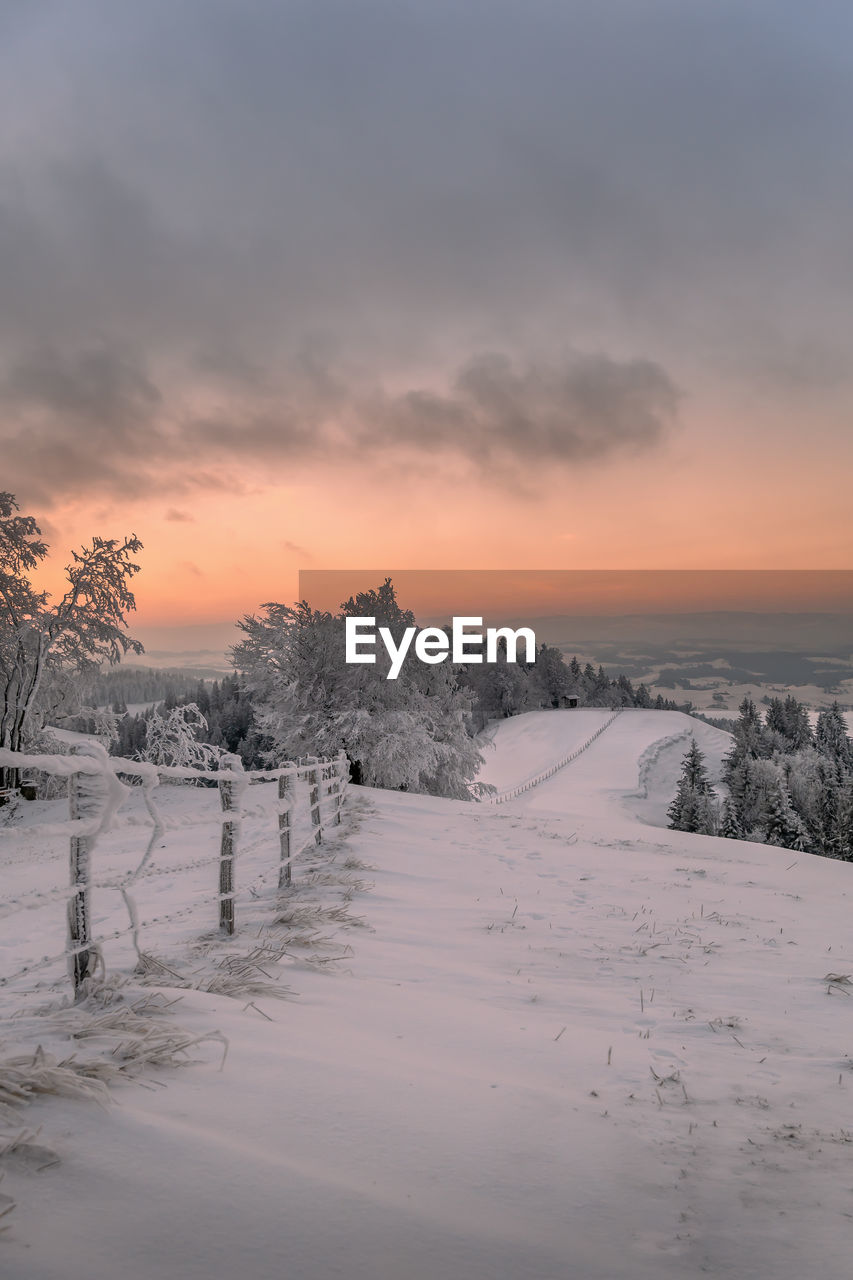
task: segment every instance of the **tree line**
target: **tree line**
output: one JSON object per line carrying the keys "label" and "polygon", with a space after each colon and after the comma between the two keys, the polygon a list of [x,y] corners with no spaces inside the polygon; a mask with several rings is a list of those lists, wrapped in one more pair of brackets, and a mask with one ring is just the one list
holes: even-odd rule
{"label": "tree line", "polygon": [[819,713],[813,728],[807,708],[790,696],[771,699],[763,719],[751,697],[743,699],[732,732],[734,741],[723,762],[724,799],[717,798],[709,779],[704,755],[694,741],[684,758],[676,794],[668,810],[669,828],[761,842],[853,862],[853,744],[848,734],[844,715],[837,703]]}

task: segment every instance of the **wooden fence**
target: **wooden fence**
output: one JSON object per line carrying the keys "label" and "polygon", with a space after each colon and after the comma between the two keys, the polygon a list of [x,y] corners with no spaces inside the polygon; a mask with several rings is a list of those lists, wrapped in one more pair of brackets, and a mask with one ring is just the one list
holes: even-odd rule
{"label": "wooden fence", "polygon": [[[241,803],[245,788],[250,784],[269,783],[278,785],[276,840],[279,889],[291,886],[293,862],[308,848],[322,843],[324,831],[332,824],[339,825],[349,776],[349,764],[343,751],[336,758],[311,757],[270,770],[245,771],[239,756],[224,755],[221,768],[213,770],[160,766],[108,756],[101,744],[82,741],[70,755],[29,755],[0,748],[0,765],[68,779],[69,821],[26,827],[27,835],[68,835],[70,863],[67,957],[70,978],[76,995],[94,971],[99,952],[90,924],[90,893],[93,879],[92,856],[97,838],[108,829],[131,789],[120,778],[132,778],[140,788],[153,826],[147,850],[135,871],[114,886],[123,892],[135,942],[138,926],[129,889],[146,865],[164,828],[152,794],[162,780],[216,782],[220,794],[221,834],[218,864],[218,923],[223,935],[235,933],[236,870],[240,848]],[[309,836],[298,844],[293,819],[299,798],[307,799],[311,822]],[[0,836],[18,835],[16,826],[0,828]]]}

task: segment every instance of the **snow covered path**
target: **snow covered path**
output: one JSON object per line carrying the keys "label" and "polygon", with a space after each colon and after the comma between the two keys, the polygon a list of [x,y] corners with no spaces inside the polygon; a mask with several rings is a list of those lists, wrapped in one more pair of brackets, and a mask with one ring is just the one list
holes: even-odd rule
{"label": "snow covered path", "polygon": [[[3,1185],[19,1202],[0,1252],[3,1275],[15,1280],[149,1280],[150,1276],[258,1280],[662,1280],[707,1274],[749,1280],[847,1280],[853,1209],[853,1006],[845,982],[827,983],[824,975],[852,973],[849,867],[804,855],[653,829],[635,819],[638,758],[663,736],[658,726],[623,716],[601,739],[606,776],[595,784],[594,749],[521,802],[496,808],[354,788],[351,824],[334,856],[370,865],[351,908],[369,927],[340,931],[353,950],[336,972],[280,966],[300,997],[289,1003],[184,993],[174,1018],[194,1034],[217,1027],[231,1040],[224,1070],[213,1047],[202,1065],[156,1077],[164,1087],[123,1086],[111,1111],[50,1098],[25,1115],[63,1162],[39,1174],[11,1163]],[[617,794],[627,779],[634,799]]]}

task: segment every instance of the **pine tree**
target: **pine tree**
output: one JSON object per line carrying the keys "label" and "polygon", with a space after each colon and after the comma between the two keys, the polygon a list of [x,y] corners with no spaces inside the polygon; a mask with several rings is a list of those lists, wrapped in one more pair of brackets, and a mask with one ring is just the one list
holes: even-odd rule
{"label": "pine tree", "polygon": [[645,683],[641,683],[636,690],[635,699],[635,705],[640,708],[649,708],[651,705],[651,699],[649,691]]}
{"label": "pine tree", "polygon": [[677,786],[676,794],[667,811],[670,829],[703,834],[713,834],[717,826],[715,806],[703,754],[694,738],[683,759],[680,777]]}
{"label": "pine tree", "polygon": [[570,670],[566,665],[559,649],[543,644],[537,652],[534,680],[542,690],[542,704],[554,708],[559,708],[562,700],[574,687]]}
{"label": "pine tree", "polygon": [[705,795],[710,789],[710,785],[704,756],[694,737],[682,763],[683,775],[692,789]]}
{"label": "pine tree", "polygon": [[743,830],[739,823],[733,805],[727,797],[723,802],[718,834],[729,839],[743,839]]}
{"label": "pine tree", "polygon": [[739,719],[736,723],[733,733],[735,740],[735,749],[739,755],[755,759],[760,758],[764,753],[764,739],[760,715],[751,697],[747,695],[739,705]]}
{"label": "pine tree", "polygon": [[767,843],[789,849],[802,851],[808,849],[810,843],[808,833],[803,823],[792,807],[788,793],[781,780],[771,791],[768,797],[764,831]]}
{"label": "pine tree", "polygon": [[675,796],[667,809],[668,825],[670,829],[685,831],[697,831],[697,810],[695,794],[682,776],[678,782]]}
{"label": "pine tree", "polygon": [[825,757],[819,768],[820,785],[812,820],[812,834],[816,849],[826,857],[844,859],[849,855],[849,827],[846,810],[848,789],[840,767],[835,760]]}
{"label": "pine tree", "polygon": [[845,719],[836,701],[831,708],[821,711],[818,717],[815,732],[815,741],[817,749],[820,753],[846,769],[853,767],[853,745],[847,735],[847,727]]}

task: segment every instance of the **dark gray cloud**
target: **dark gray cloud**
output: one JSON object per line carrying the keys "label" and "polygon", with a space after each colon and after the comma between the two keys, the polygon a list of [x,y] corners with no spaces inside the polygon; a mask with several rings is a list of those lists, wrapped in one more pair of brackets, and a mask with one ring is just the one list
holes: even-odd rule
{"label": "dark gray cloud", "polygon": [[233,420],[199,420],[186,427],[185,438],[209,454],[260,460],[290,457],[347,455],[368,460],[395,450],[423,454],[454,453],[487,470],[495,463],[536,466],[539,462],[586,463],[617,453],[642,451],[660,443],[675,421],[679,393],[662,367],[648,360],[617,361],[605,355],[573,354],[558,364],[517,365],[504,353],[485,353],[466,362],[453,376],[449,390],[413,389],[394,394],[355,380],[349,384],[316,371],[310,379],[294,374],[297,399],[278,414],[261,414],[241,423]]}
{"label": "dark gray cloud", "polygon": [[162,397],[144,370],[131,357],[106,345],[65,356],[52,347],[39,348],[11,366],[0,384],[0,447],[8,480],[21,497],[48,505],[56,498],[103,493],[110,496],[139,497],[150,490],[152,461],[162,460],[167,438],[157,418],[162,410]]}
{"label": "dark gray cloud", "polygon": [[[320,459],[351,464],[409,456],[428,460],[438,454],[464,460],[469,472],[523,488],[526,471],[537,472],[542,464],[588,464],[619,453],[644,451],[660,443],[674,423],[679,395],[665,370],[650,361],[616,361],[604,355],[573,354],[558,364],[517,365],[506,354],[486,353],[466,362],[452,378],[447,392],[418,388],[392,394],[363,377],[345,381],[313,362],[297,361],[283,375],[271,406],[245,395],[234,397],[217,416],[167,418],[164,395],[128,357],[104,348],[64,360],[49,350],[13,368],[0,392],[13,427],[0,428],[0,440],[8,445],[9,467],[22,495],[48,501],[52,497],[102,493],[133,498],[154,492],[190,492],[201,488],[240,489],[247,474],[281,474],[290,463]],[[166,512],[172,522],[193,518],[175,506]]]}
{"label": "dark gray cloud", "polygon": [[157,388],[131,358],[106,346],[82,352],[71,358],[51,348],[37,350],[10,368],[1,391],[6,403],[24,413],[64,415],[90,428],[102,427],[108,424],[118,431],[149,421],[160,406],[161,396]]}
{"label": "dark gray cloud", "polygon": [[[516,368],[506,355],[494,353],[473,358],[456,375],[450,395],[416,390],[383,402],[375,416],[384,426],[388,439],[419,449],[443,448],[464,452],[472,461],[545,462],[589,462],[624,450],[641,451],[659,443],[674,420],[679,395],[663,368],[649,361],[618,362],[604,355],[574,355],[558,367],[538,365]],[[365,434],[370,440],[372,429],[366,425]]]}
{"label": "dark gray cloud", "polygon": [[[770,394],[819,396],[850,378],[842,336],[853,325],[853,170],[848,163],[853,9],[834,0],[817,0],[807,11],[788,0],[565,0],[495,0],[487,6],[467,0],[252,0],[155,0],[134,7],[82,1],[4,7],[0,30],[0,373],[8,433],[26,431],[43,491],[69,474],[144,488],[148,467],[133,468],[143,421],[152,457],[203,435],[222,454],[236,430],[259,456],[285,442],[293,455],[308,456],[343,388],[373,398],[383,433],[417,448],[426,423],[448,445],[469,436],[485,466],[529,438],[531,456],[593,461],[658,438],[673,409],[668,380],[742,378]],[[563,366],[566,350],[611,352],[608,357]],[[321,352],[314,373],[329,385],[307,387],[306,351]],[[101,422],[124,444],[123,459],[110,456]],[[188,388],[206,390],[204,414],[189,406]],[[490,349],[508,353],[503,368],[478,357]],[[354,408],[348,431],[373,436]],[[447,393],[404,391],[444,383]]]}

